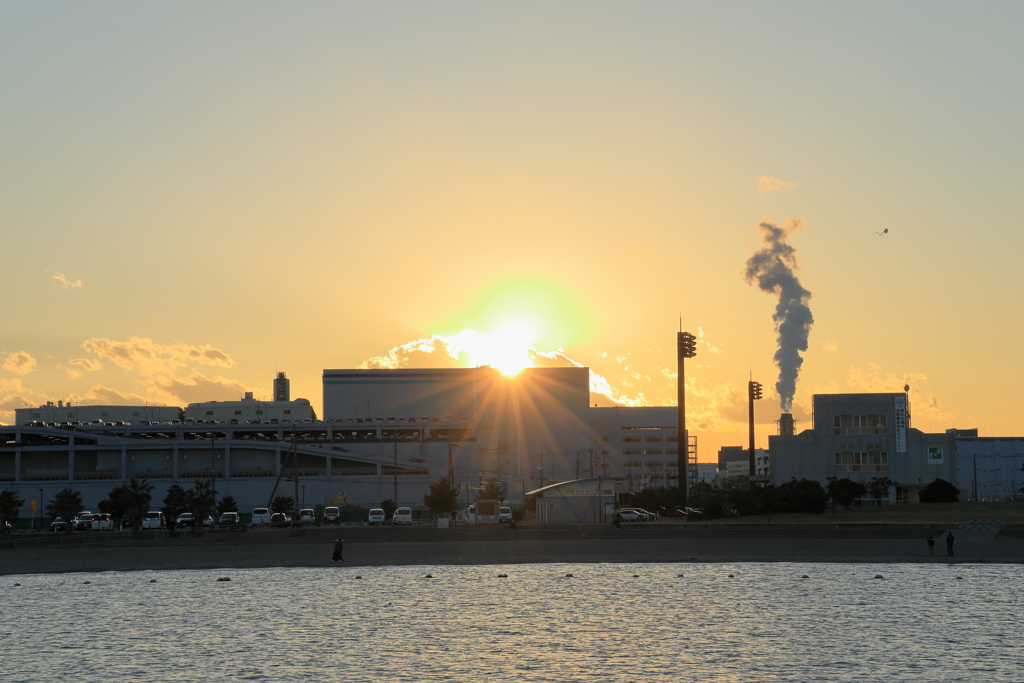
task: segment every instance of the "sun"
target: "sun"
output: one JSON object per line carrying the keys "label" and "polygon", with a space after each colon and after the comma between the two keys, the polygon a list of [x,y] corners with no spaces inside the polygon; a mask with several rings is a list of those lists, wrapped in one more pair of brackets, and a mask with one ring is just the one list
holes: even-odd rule
{"label": "sun", "polygon": [[487,365],[497,369],[507,376],[514,376],[525,368],[534,366],[532,346],[536,335],[534,328],[524,324],[505,324],[493,333],[483,332],[467,329],[452,337],[454,355],[469,362],[472,366],[482,366]]}

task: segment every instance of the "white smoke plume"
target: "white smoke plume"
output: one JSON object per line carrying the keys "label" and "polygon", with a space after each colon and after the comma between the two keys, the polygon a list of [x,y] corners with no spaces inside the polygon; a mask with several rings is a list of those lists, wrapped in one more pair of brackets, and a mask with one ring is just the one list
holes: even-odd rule
{"label": "white smoke plume", "polygon": [[755,282],[762,291],[779,295],[779,300],[773,317],[778,335],[778,349],[773,357],[780,373],[775,387],[781,399],[781,412],[791,412],[795,391],[796,383],[803,360],[800,354],[808,349],[808,338],[813,319],[807,303],[811,296],[810,292],[802,287],[794,272],[797,267],[795,249],[786,242],[788,235],[803,228],[803,219],[791,219],[784,228],[766,220],[760,223],[763,247],[749,258],[746,264],[745,276],[748,282]]}

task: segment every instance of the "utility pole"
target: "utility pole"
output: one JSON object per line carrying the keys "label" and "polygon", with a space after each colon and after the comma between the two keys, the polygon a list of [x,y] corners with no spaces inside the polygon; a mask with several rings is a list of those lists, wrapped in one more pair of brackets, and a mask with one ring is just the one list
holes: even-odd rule
{"label": "utility pole", "polygon": [[688,434],[686,428],[685,405],[685,359],[696,357],[696,337],[688,332],[679,331],[677,335],[677,356],[678,376],[677,381],[678,423],[677,427],[678,437],[678,478],[681,501],[681,506],[685,508],[688,504],[689,483],[688,478],[689,461]]}
{"label": "utility pole", "polygon": [[398,503],[398,476],[397,457],[398,453],[397,448],[397,439],[394,443],[393,475],[393,500],[397,506]]}
{"label": "utility pole", "polygon": [[449,435],[447,447],[448,449],[448,477],[450,486],[454,486],[454,477],[453,454],[453,432],[449,430]]}
{"label": "utility pole", "polygon": [[753,477],[756,476],[755,441],[754,412],[754,401],[762,399],[762,384],[751,380],[748,384],[749,424],[749,475],[751,478],[751,486],[753,486]]}

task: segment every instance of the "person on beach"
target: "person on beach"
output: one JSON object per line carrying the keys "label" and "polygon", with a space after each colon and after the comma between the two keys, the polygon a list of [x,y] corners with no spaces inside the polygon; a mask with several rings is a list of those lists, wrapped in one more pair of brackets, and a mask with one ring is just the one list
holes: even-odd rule
{"label": "person on beach", "polygon": [[934,549],[935,541],[932,535],[928,535],[927,540],[928,552],[929,556],[934,556]]}
{"label": "person on beach", "polygon": [[343,541],[340,539],[335,539],[335,544],[332,559],[335,562],[340,561],[344,561],[343,554]]}
{"label": "person on beach", "polygon": [[947,532],[947,536],[945,541],[947,546],[947,556],[954,556],[954,552],[953,547],[955,542],[955,538],[951,532]]}

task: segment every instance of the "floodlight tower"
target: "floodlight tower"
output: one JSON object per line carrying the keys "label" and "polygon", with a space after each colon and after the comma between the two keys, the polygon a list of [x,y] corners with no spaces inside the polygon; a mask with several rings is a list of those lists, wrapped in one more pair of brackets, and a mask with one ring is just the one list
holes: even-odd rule
{"label": "floodlight tower", "polygon": [[696,354],[696,337],[688,332],[679,331],[677,335],[678,369],[677,391],[678,413],[678,479],[681,498],[681,505],[685,508],[688,504],[689,483],[688,478],[689,463],[688,434],[686,429],[685,408],[685,371],[684,362],[686,358],[693,358]]}
{"label": "floodlight tower", "polygon": [[754,401],[762,399],[762,385],[754,381],[748,381],[748,388],[749,416],[749,475],[751,478],[751,483],[753,483],[752,479],[756,474],[755,445],[754,416]]}

